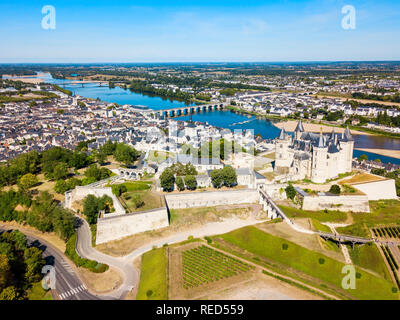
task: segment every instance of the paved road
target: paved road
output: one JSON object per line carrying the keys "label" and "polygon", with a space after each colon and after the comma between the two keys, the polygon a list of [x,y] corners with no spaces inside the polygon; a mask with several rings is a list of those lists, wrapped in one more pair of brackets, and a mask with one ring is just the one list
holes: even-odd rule
{"label": "paved road", "polygon": [[123,281],[122,285],[116,290],[109,294],[110,297],[117,299],[124,299],[127,293],[133,289],[138,283],[139,276],[138,271],[134,268],[132,260],[114,257],[107,255],[98,251],[92,247],[91,234],[90,228],[86,220],[78,217],[80,225],[77,231],[77,251],[80,256],[85,258],[94,260],[98,262],[106,264],[113,267],[122,273]]}
{"label": "paved road", "polygon": [[[54,266],[56,271],[56,289],[52,292],[56,299],[65,300],[92,300],[107,299],[108,297],[100,297],[90,294],[86,287],[76,274],[72,268],[59,252],[47,242],[41,239],[38,239],[30,235],[26,235],[29,243],[44,250],[43,255],[46,261],[46,264]],[[13,229],[14,228],[2,227],[0,229],[0,233]]]}

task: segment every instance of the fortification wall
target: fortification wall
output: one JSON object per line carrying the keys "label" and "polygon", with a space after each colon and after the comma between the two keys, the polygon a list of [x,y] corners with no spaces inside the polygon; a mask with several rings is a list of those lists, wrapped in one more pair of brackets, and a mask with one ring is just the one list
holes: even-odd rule
{"label": "fortification wall", "polygon": [[124,238],[124,237],[151,230],[155,230],[169,226],[168,212],[166,207],[149,211],[137,213],[127,214],[120,216],[106,217],[98,220],[97,227],[96,244],[99,244]]}
{"label": "fortification wall", "polygon": [[370,212],[369,205],[369,201],[367,196],[320,196],[314,197],[312,196],[304,197],[302,209],[305,210],[315,211],[326,210],[336,210],[346,212]]}
{"label": "fortification wall", "polygon": [[179,194],[170,194],[165,196],[166,201],[169,209],[189,208],[194,207],[208,207],[222,205],[244,204],[251,203],[257,203],[259,199],[259,192],[255,189],[245,189],[243,190],[226,191],[206,192],[183,193]]}
{"label": "fortification wall", "polygon": [[370,201],[377,200],[397,199],[397,196],[395,184],[395,180],[391,179],[383,180],[373,182],[358,184],[351,185],[364,193],[365,193]]}

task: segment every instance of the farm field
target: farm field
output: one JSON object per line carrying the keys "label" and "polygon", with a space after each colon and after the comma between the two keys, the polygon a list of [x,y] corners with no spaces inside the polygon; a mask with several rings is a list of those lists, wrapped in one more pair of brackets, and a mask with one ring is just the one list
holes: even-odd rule
{"label": "farm field", "polygon": [[373,228],[371,229],[375,237],[379,238],[390,239],[400,239],[400,226],[384,226],[386,227],[381,227]]}
{"label": "farm field", "polygon": [[213,238],[218,242],[221,238],[222,241],[237,247],[260,258],[266,258],[271,261],[275,262],[277,268],[288,268],[288,271],[295,270],[319,280],[326,284],[332,285],[335,290],[353,299],[398,299],[398,292],[392,292],[394,284],[390,281],[372,274],[363,270],[356,268],[358,276],[356,289],[349,291],[343,290],[341,284],[343,276],[342,269],[345,264],[322,254],[307,249],[284,239],[273,236],[254,227],[247,227],[225,234]]}
{"label": "farm field", "polygon": [[224,278],[228,278],[253,269],[253,267],[236,259],[203,245],[182,252],[182,275],[184,288],[186,289],[217,281]]}
{"label": "farm field", "polygon": [[139,300],[166,300],[168,296],[167,287],[168,260],[166,250],[166,248],[159,248],[145,253],[142,257],[140,280],[138,291],[136,299]]}

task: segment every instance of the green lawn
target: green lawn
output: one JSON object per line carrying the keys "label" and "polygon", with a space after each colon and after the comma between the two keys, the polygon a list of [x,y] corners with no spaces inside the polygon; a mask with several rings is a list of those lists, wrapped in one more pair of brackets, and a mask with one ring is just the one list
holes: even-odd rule
{"label": "green lawn", "polygon": [[323,232],[330,233],[332,232],[330,228],[330,227],[327,226],[321,223],[317,220],[312,218],[311,220],[313,225],[315,229],[315,230]]}
{"label": "green lawn", "polygon": [[150,189],[153,182],[151,181],[136,181],[132,182],[126,182],[121,185],[127,186],[126,187],[128,192],[133,191],[143,191],[148,190]]}
{"label": "green lawn", "polygon": [[53,300],[52,297],[51,292],[49,291],[45,291],[42,286],[41,282],[36,282],[38,283],[34,283],[32,286],[28,291],[28,299],[31,300]]}
{"label": "green lawn", "polygon": [[390,281],[391,277],[386,266],[384,261],[378,249],[374,243],[370,243],[360,246],[356,245],[352,249],[350,245],[348,249],[352,260],[354,264],[364,268],[369,269],[379,274],[386,279]]}
{"label": "green lawn", "polygon": [[370,213],[351,213],[354,221],[352,225],[345,227],[341,228],[337,228],[337,231],[341,233],[357,236],[368,237],[372,237],[368,229],[377,226],[400,224],[400,201],[396,200],[383,200],[381,201],[370,201]]}
{"label": "green lawn", "polygon": [[223,235],[219,236],[224,240],[234,245],[251,253],[277,262],[283,265],[302,272],[303,273],[319,279],[326,283],[333,285],[340,291],[347,293],[356,299],[398,299],[398,294],[392,293],[393,283],[382,278],[373,275],[357,268],[356,269],[361,277],[356,280],[356,289],[352,290],[346,290],[342,289],[341,285],[343,277],[342,270],[345,264],[321,254],[307,249],[294,243],[278,237],[273,236],[254,227],[245,227]]}
{"label": "green lawn", "polygon": [[290,207],[283,206],[279,206],[285,213],[287,216],[293,218],[293,217],[304,218],[312,218],[317,220],[321,222],[342,222],[346,220],[347,218],[347,214],[343,212],[335,211],[329,211],[326,213],[323,211],[305,211],[303,210]]}
{"label": "green lawn", "polygon": [[167,300],[167,283],[168,261],[166,250],[166,248],[160,248],[158,249],[154,249],[142,255],[142,262],[140,280],[138,291],[136,299],[139,300]]}

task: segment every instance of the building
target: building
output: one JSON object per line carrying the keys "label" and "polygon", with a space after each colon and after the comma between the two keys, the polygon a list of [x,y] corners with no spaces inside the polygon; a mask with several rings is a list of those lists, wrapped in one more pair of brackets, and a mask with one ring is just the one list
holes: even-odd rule
{"label": "building", "polygon": [[326,135],[307,132],[306,133],[300,119],[293,136],[287,133],[282,129],[278,137],[275,141],[276,155],[275,168],[275,172],[279,174],[286,174],[294,180],[310,179],[313,183],[324,183],[329,179],[337,178],[340,173],[352,172],[352,160],[354,145],[354,140],[348,127],[343,134],[337,134],[333,129],[331,134]]}

